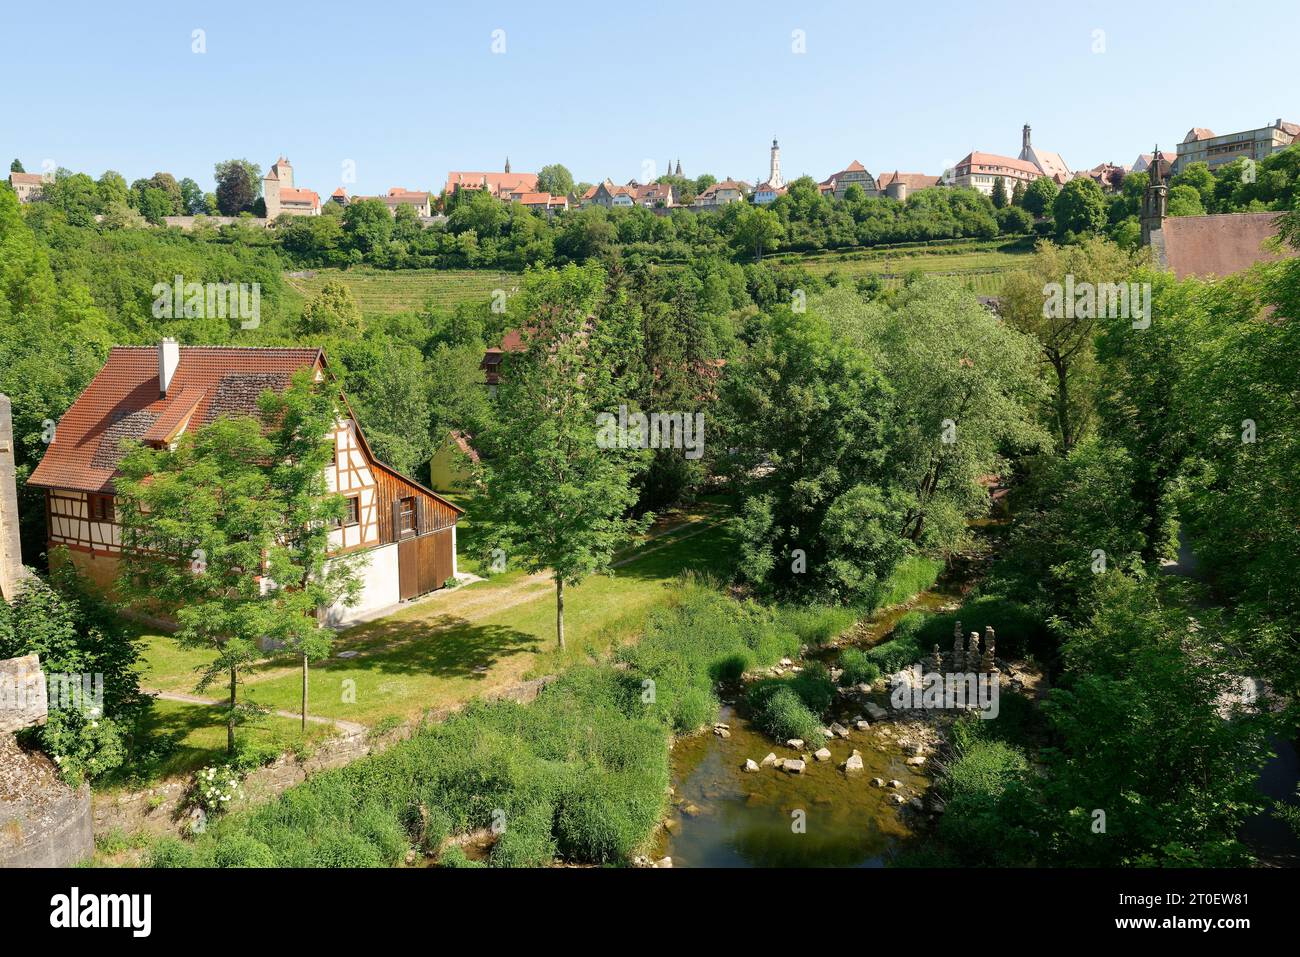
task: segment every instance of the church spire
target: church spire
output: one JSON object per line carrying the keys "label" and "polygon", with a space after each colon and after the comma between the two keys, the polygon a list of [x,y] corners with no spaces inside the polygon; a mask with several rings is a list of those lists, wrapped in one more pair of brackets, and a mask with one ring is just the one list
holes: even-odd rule
{"label": "church spire", "polygon": [[511,172],[510,162],[507,154],[507,156],[505,161],[504,172],[508,174]]}

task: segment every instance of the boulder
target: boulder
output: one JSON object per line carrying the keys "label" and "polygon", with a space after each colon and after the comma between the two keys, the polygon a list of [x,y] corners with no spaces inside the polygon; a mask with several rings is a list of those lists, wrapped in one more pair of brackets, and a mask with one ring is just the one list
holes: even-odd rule
{"label": "boulder", "polygon": [[907,800],[902,794],[890,794],[890,800],[895,804],[901,806],[905,804]]}
{"label": "boulder", "polygon": [[778,762],[777,756],[773,753],[768,753],[761,762],[761,767],[768,767],[777,764]]}
{"label": "boulder", "polygon": [[782,763],[782,769],[791,774],[802,774],[806,768],[806,764],[804,760],[798,759],[785,759]]}
{"label": "boulder", "polygon": [[824,727],[820,729],[820,732],[824,738],[829,739],[833,739],[835,735],[833,731],[829,728]]}
{"label": "boulder", "polygon": [[804,743],[803,739],[793,738],[786,741],[786,746],[794,750],[799,751],[804,747]]}
{"label": "boulder", "polygon": [[823,747],[814,753],[814,757],[819,761],[828,761],[831,759],[832,755],[828,748]]}
{"label": "boulder", "polygon": [[760,770],[760,765],[751,759],[746,759],[744,766],[744,771],[752,773]]}
{"label": "boulder", "polygon": [[872,779],[870,783],[874,787],[884,787],[885,783],[883,779],[877,777]]}
{"label": "boulder", "polygon": [[729,739],[731,732],[727,728],[723,727],[714,728],[714,733],[718,736],[724,739]]}
{"label": "boulder", "polygon": [[900,781],[896,779],[891,779],[888,783],[889,788],[897,789],[903,787]]}
{"label": "boulder", "polygon": [[867,702],[864,707],[871,719],[877,721],[883,720],[887,715],[888,712],[883,708],[872,702]]}
{"label": "boulder", "polygon": [[860,731],[865,731],[870,727],[869,722],[864,719],[859,719],[855,721],[855,728]]}
{"label": "boulder", "polygon": [[863,761],[859,751],[854,750],[843,766],[843,770],[847,773],[852,772],[859,772],[863,770]]}
{"label": "boulder", "polygon": [[830,731],[840,738],[847,738],[849,735],[849,730],[845,727],[836,722],[831,724]]}
{"label": "boulder", "polygon": [[671,869],[673,866],[672,858],[668,855],[653,863],[653,868],[664,869]]}
{"label": "boulder", "polygon": [[907,758],[905,763],[910,766],[920,766],[925,764],[927,759],[922,756],[914,756]]}

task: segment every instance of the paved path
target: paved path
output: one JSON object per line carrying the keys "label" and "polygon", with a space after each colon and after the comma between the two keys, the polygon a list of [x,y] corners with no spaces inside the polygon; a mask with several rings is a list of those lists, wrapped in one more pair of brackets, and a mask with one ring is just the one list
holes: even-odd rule
{"label": "paved path", "polygon": [[[141,689],[144,693],[152,695],[164,700],[208,706],[217,706],[228,704],[227,700],[210,698],[188,694],[148,689]],[[306,721],[314,723],[332,725],[344,733],[363,733],[368,730],[364,725],[340,719],[334,719],[318,716],[308,715]],[[274,714],[281,717],[301,721],[301,713],[285,710],[274,710]]]}

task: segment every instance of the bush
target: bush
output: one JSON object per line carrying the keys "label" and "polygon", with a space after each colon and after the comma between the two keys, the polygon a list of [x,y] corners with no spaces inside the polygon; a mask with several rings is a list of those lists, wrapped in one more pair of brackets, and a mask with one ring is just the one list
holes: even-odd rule
{"label": "bush", "polygon": [[522,813],[507,818],[505,831],[501,834],[492,850],[489,863],[494,867],[545,867],[555,857],[556,845],[553,833],[554,807],[548,804],[537,804],[530,807]]}
{"label": "bush", "polygon": [[780,683],[774,686],[758,686],[751,690],[750,703],[754,722],[773,738],[780,741],[796,738],[809,742],[816,741],[820,733],[821,722],[817,715],[813,713],[794,690],[786,684]]}
{"label": "bush", "polygon": [[194,866],[194,855],[190,847],[177,838],[168,836],[159,839],[151,846],[148,858],[150,867],[157,868],[181,868]]}
{"label": "bush", "polygon": [[865,654],[868,660],[873,663],[885,674],[893,674],[915,662],[922,660],[925,656],[924,647],[918,635],[905,633],[899,636],[897,627],[894,632],[896,636],[867,650]]}
{"label": "bush", "polygon": [[860,648],[846,648],[840,656],[839,663],[842,673],[839,680],[842,686],[851,686],[864,683],[874,683],[881,675],[881,668]]}
{"label": "bush", "polygon": [[666,773],[631,772],[612,774],[595,771],[584,777],[563,802],[556,817],[556,839],[560,852],[571,859],[593,863],[612,863],[626,861],[647,838],[657,823],[663,809],[668,781]]}
{"label": "bush", "polygon": [[234,831],[221,836],[213,850],[212,865],[221,868],[267,868],[276,866],[276,860],[269,847],[245,833]]}

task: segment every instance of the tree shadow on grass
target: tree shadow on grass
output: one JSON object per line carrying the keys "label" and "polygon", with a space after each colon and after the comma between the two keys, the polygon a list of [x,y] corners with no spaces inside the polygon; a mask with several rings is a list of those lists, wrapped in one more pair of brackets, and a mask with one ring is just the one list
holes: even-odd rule
{"label": "tree shadow on grass", "polygon": [[418,674],[444,678],[486,679],[493,665],[504,658],[539,650],[543,641],[536,636],[504,625],[476,624],[454,615],[444,614],[417,620],[381,620],[366,624],[363,632],[346,642],[347,650],[359,651],[358,657],[343,659],[334,656],[315,667],[322,671],[372,670],[392,674]]}

